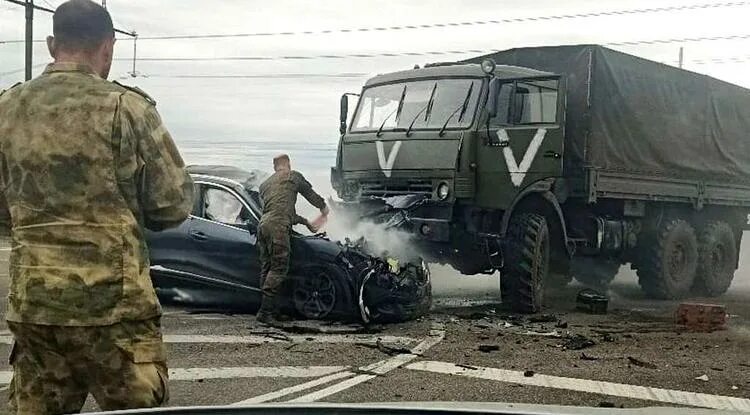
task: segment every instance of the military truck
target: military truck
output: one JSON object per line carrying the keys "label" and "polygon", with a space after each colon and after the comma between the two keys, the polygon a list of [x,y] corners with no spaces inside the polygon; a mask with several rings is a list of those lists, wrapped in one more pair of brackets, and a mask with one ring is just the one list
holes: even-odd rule
{"label": "military truck", "polygon": [[349,94],[342,96],[341,137],[331,182],[342,200],[360,211],[399,216],[398,225],[412,232],[435,260],[448,263],[464,274],[500,271],[502,300],[518,312],[537,312],[542,305],[545,290],[567,284],[573,276],[587,285],[603,286],[613,279],[622,264],[631,263],[643,291],[653,298],[676,299],[693,295],[716,296],[728,290],[737,267],[742,232],[750,227],[750,91],[713,78],[594,45],[512,49],[456,63],[442,63],[376,76],[365,83],[350,122],[347,117]]}

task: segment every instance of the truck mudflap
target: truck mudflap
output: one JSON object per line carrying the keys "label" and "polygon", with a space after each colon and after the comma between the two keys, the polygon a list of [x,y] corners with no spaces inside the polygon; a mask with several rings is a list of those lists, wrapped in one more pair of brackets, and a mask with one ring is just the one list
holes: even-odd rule
{"label": "truck mudflap", "polygon": [[404,263],[396,258],[369,255],[364,239],[353,241],[346,239],[342,244],[342,260],[354,275],[357,282],[357,305],[362,323],[391,323],[409,321],[420,317],[428,313],[432,303],[431,278],[428,266],[420,257]]}

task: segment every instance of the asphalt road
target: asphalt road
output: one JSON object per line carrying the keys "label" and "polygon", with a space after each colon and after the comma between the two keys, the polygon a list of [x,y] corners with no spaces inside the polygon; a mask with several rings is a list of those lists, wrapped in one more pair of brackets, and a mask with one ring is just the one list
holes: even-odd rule
{"label": "asphalt road", "polygon": [[[717,299],[695,299],[725,305],[731,316],[727,330],[710,333],[690,333],[680,330],[672,321],[678,302],[653,302],[643,298],[630,271],[623,271],[611,288],[609,314],[592,316],[575,310],[574,298],[581,286],[573,285],[552,294],[547,312],[555,318],[548,322],[530,322],[528,318],[506,315],[496,300],[497,277],[460,277],[444,267],[435,270],[436,302],[431,315],[418,321],[379,328],[370,333],[348,334],[294,334],[268,329],[256,323],[253,315],[236,315],[166,306],[163,322],[169,354],[171,406],[233,404],[238,403],[296,401],[353,402],[464,400],[597,406],[604,404],[629,407],[668,405],[689,405],[750,410],[750,272],[740,271],[735,284],[728,294]],[[8,287],[7,263],[8,249],[0,246],[0,290],[5,297]],[[10,368],[6,361],[0,362],[0,400],[6,402]],[[12,339],[4,323],[0,323],[0,354],[7,355]],[[570,340],[578,334],[595,343],[583,350],[574,350]],[[94,410],[97,406],[89,400],[86,410]]]}

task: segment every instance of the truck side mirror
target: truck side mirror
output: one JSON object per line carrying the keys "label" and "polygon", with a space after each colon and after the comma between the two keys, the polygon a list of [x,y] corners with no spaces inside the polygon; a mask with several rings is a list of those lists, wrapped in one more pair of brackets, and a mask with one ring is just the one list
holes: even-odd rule
{"label": "truck side mirror", "polygon": [[492,78],[489,84],[489,94],[487,102],[487,106],[488,114],[489,118],[493,118],[497,116],[498,102],[498,95],[501,83],[498,78]]}
{"label": "truck side mirror", "polygon": [[341,135],[345,134],[347,127],[348,105],[348,95],[344,93],[341,97],[340,106],[340,125],[339,130]]}

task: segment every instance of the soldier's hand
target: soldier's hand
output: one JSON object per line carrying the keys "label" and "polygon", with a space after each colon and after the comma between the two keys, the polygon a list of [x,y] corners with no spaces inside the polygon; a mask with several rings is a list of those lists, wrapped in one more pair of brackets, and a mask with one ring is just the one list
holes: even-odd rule
{"label": "soldier's hand", "polygon": [[324,216],[328,216],[330,214],[330,210],[328,206],[327,205],[322,208],[324,209],[321,209],[321,214]]}

